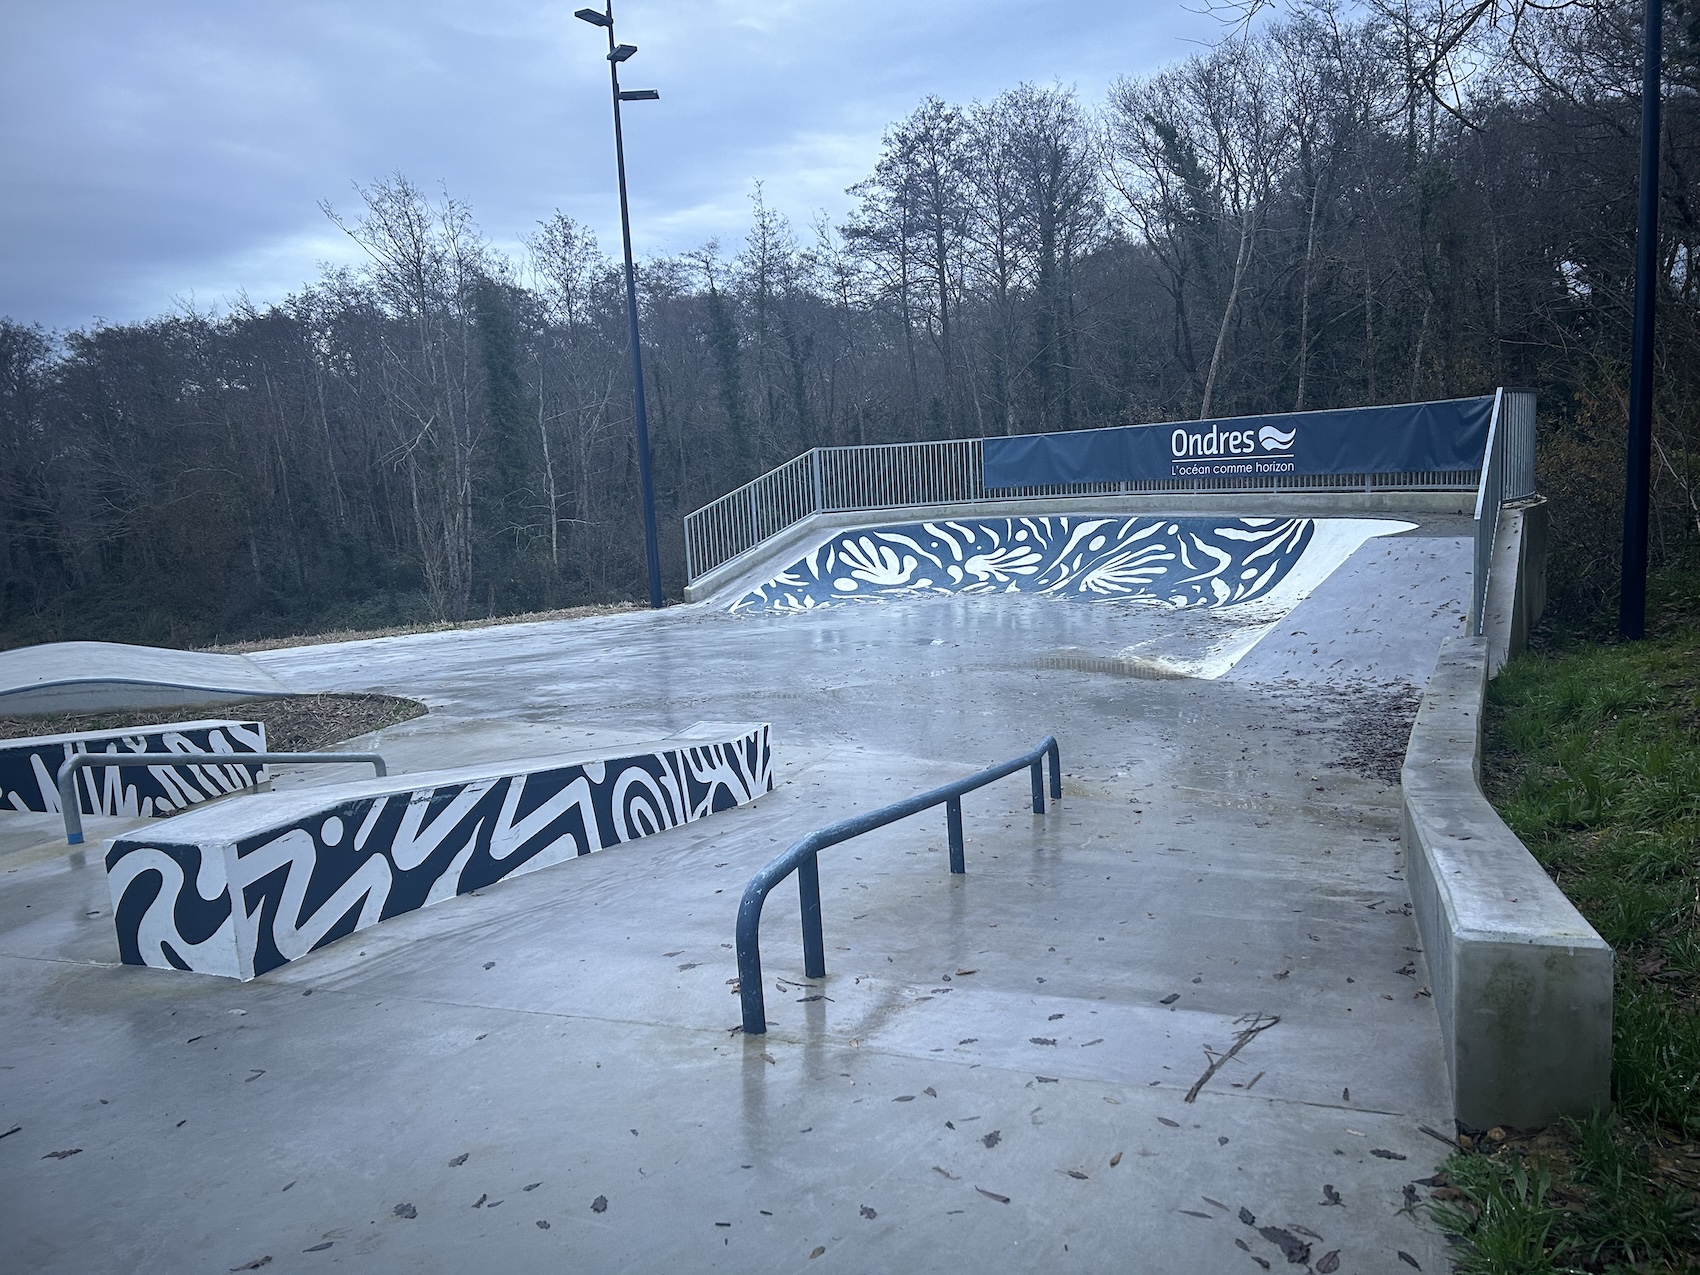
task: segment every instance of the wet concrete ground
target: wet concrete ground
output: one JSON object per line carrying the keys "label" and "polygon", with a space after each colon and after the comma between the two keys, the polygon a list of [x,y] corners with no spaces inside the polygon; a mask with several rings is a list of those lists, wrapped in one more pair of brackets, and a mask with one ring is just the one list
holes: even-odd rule
{"label": "wet concrete ground", "polygon": [[[1447,1269],[1442,1240],[1406,1208],[1403,1188],[1446,1152],[1418,1126],[1451,1127],[1439,1034],[1402,878],[1396,789],[1334,764],[1353,750],[1338,713],[1370,684],[1421,681],[1468,590],[1468,552],[1454,525],[1432,521],[1403,537],[1370,543],[1260,644],[1222,681],[1130,677],[1118,654],[1142,642],[1184,655],[1232,617],[1175,615],[1135,605],[979,598],[855,606],[805,616],[739,618],[690,609],[271,652],[253,658],[296,689],[381,690],[425,699],[432,715],[367,738],[401,769],[658,737],[703,721],[773,721],[779,788],[753,805],[384,923],[249,984],[119,966],[98,854],[69,854],[39,817],[9,816],[0,836],[0,1134],[0,1240],[21,1271],[307,1270],[1248,1270],[1395,1271]],[[763,930],[770,1034],[736,1035],[732,918],[743,881],[796,835],[1021,751],[1049,731],[1062,741],[1066,797],[1042,819],[1026,811],[1023,775],[965,799],[968,876],[946,872],[942,810],[826,852],[821,863],[829,976],[803,979],[794,892],[775,891]],[[1210,1062],[1261,1026],[1193,1095]]]}

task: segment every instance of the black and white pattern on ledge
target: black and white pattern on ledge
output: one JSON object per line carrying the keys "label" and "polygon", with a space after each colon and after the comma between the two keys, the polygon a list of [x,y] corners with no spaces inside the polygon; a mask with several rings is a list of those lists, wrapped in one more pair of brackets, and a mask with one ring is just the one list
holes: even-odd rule
{"label": "black and white pattern on ledge", "polygon": [[115,839],[105,859],[121,956],[128,963],[249,979],[381,920],[484,887],[496,881],[670,828],[752,800],[773,787],[769,727],[761,724],[737,739],[351,800],[230,840],[128,836]]}
{"label": "black and white pattern on ledge", "polygon": [[109,754],[122,759],[117,765],[87,767],[75,775],[83,815],[166,816],[215,797],[256,786],[268,778],[266,768],[236,761],[226,764],[193,766],[137,764],[136,754],[168,755],[185,753],[234,755],[266,751],[265,726],[258,722],[203,721],[139,728],[135,730],[0,741],[0,809],[56,813],[61,810],[57,784],[58,768],[71,757],[80,753]]}
{"label": "black and white pattern on ledge", "polygon": [[856,599],[875,600],[930,594],[1028,593],[1087,599],[1146,599],[1178,607],[1223,606],[1255,600],[1274,589],[1300,559],[1316,532],[1312,519],[1184,518],[1054,516],[1046,517],[953,520],[844,531],[732,605],[732,612],[799,612]]}

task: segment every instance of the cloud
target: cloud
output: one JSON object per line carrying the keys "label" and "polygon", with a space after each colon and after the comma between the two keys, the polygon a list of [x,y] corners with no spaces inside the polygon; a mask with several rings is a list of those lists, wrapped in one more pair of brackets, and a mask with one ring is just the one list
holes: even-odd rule
{"label": "cloud", "polygon": [[[268,302],[316,276],[320,260],[354,260],[354,249],[324,222],[318,200],[353,209],[352,186],[398,171],[468,202],[487,236],[511,244],[558,208],[592,225],[605,245],[618,245],[604,36],[570,16],[577,1],[489,0],[477,7],[437,0],[248,4],[194,0],[140,6],[103,0],[61,0],[53,5],[13,6],[0,59],[0,144],[10,197],[0,205],[0,314],[61,328],[147,317],[192,294],[203,305],[243,293]],[[761,180],[768,203],[805,227],[820,210],[841,218],[850,203],[842,191],[870,171],[884,130],[930,92],[957,101],[988,97],[1024,80],[1072,84],[1093,99],[1116,74],[1149,72],[1217,32],[1213,20],[1185,10],[1086,0],[1040,5],[1003,0],[669,0],[625,0],[617,6],[620,36],[642,50],[621,72],[627,87],[659,87],[662,101],[627,107],[627,149],[635,235],[640,254],[683,252],[714,236],[734,246],[747,228],[750,189]]]}

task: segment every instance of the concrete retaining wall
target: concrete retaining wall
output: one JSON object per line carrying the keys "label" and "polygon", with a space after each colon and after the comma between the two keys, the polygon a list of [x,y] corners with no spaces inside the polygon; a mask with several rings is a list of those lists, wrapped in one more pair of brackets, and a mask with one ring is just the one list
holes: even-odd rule
{"label": "concrete retaining wall", "polygon": [[1608,1106],[1611,1052],[1613,953],[1494,811],[1479,787],[1480,735],[1490,653],[1490,639],[1458,637],[1445,642],[1412,733],[1402,775],[1407,875],[1443,1031],[1458,1122],[1472,1128],[1538,1126]]}

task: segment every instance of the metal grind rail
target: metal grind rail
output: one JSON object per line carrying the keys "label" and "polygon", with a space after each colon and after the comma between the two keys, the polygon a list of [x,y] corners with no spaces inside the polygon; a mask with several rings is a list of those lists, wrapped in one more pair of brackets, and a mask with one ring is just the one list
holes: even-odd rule
{"label": "metal grind rail", "polygon": [[68,845],[83,843],[82,815],[74,777],[78,770],[97,767],[107,768],[192,769],[232,766],[247,767],[274,764],[371,764],[378,778],[387,776],[387,765],[377,753],[219,753],[162,752],[158,753],[80,753],[66,760],[57,771],[57,783]]}
{"label": "metal grind rail", "polygon": [[744,1033],[754,1036],[767,1031],[758,936],[762,910],[768,894],[795,871],[798,878],[805,973],[810,978],[825,977],[825,966],[817,852],[941,804],[946,806],[950,869],[953,874],[965,874],[961,796],[1025,768],[1030,770],[1033,813],[1045,814],[1044,760],[1050,758],[1050,797],[1061,799],[1060,753],[1055,736],[1047,736],[1026,753],[965,778],[859,816],[826,826],[799,839],[752,878],[741,898],[736,925],[736,946]]}

